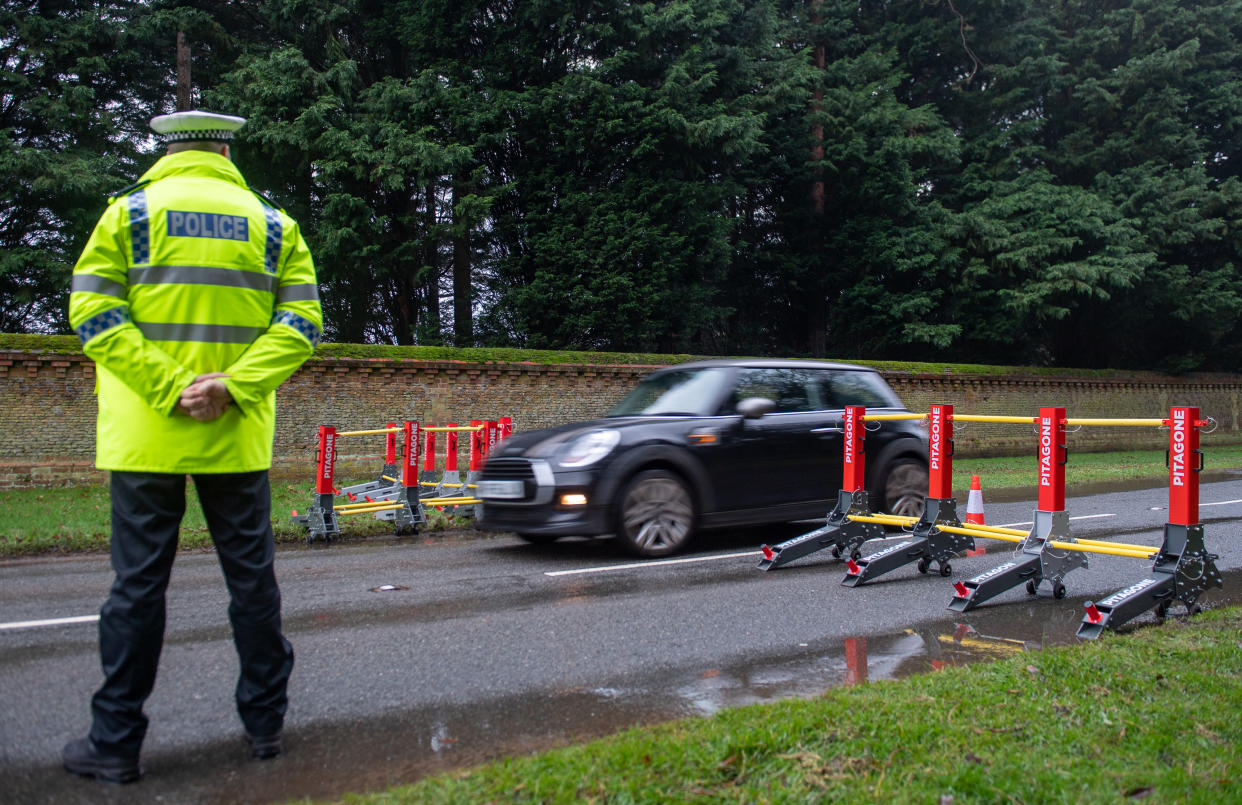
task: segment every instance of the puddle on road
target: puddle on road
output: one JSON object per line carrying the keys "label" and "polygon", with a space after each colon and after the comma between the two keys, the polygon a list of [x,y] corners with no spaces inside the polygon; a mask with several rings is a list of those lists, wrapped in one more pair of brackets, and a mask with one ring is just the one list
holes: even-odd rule
{"label": "puddle on road", "polygon": [[[1082,617],[1082,599],[1067,599],[1053,609],[1045,601],[991,606],[893,634],[849,638],[822,644],[797,644],[784,654],[712,667],[673,670],[616,680],[598,688],[569,688],[464,705],[446,705],[288,732],[285,756],[260,764],[248,760],[242,743],[203,748],[193,753],[147,757],[147,780],[122,790],[73,780],[58,769],[29,770],[15,775],[16,791],[39,792],[31,801],[94,802],[270,803],[306,798],[334,800],[349,792],[376,791],[500,757],[518,755],[584,742],[633,726],[702,715],[758,702],[816,696],[831,688],[874,680],[899,678],[1076,642],[1075,634]],[[1225,572],[1224,588],[1205,595],[1206,608],[1242,603],[1242,571]],[[1132,623],[1152,623],[1150,613]],[[1175,604],[1174,618],[1184,609]]]}
{"label": "puddle on road", "polygon": [[[778,699],[814,697],[833,687],[910,676],[949,667],[996,659],[1048,646],[1073,643],[1083,612],[1081,599],[1067,599],[1059,606],[1017,603],[986,607],[895,634],[851,638],[824,645],[795,645],[787,654],[711,668],[685,669],[614,681],[604,688],[561,690],[463,706],[448,706],[396,714],[386,719],[340,724],[289,735],[290,752],[260,778],[251,764],[244,776],[247,801],[266,802],[305,797],[332,798],[350,791],[373,791],[499,757],[517,755],[590,740],[632,726],[717,712],[722,709]],[[1226,572],[1224,588],[1205,595],[1205,607],[1242,603],[1242,571]],[[237,791],[223,797],[214,791],[201,790],[197,802],[237,802]],[[1150,613],[1134,623],[1151,623]]]}

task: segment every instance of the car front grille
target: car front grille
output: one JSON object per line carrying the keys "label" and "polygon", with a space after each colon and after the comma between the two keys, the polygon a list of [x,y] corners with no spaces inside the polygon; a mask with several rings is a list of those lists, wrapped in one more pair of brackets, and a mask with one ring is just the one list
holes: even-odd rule
{"label": "car front grille", "polygon": [[508,480],[531,481],[535,480],[535,474],[530,461],[524,458],[501,458],[497,457],[488,460],[484,466],[481,478],[489,480]]}
{"label": "car front grille", "polygon": [[529,459],[522,457],[493,457],[485,463],[478,482],[481,487],[485,485],[499,485],[510,486],[516,483],[521,485],[521,496],[512,496],[506,493],[489,495],[480,490],[480,497],[493,505],[540,505],[548,503],[552,498],[555,487],[555,480],[548,462],[542,459]]}

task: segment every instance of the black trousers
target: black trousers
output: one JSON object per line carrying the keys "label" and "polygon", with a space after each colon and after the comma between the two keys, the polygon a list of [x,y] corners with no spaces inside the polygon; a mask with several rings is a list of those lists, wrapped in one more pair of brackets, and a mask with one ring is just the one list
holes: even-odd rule
{"label": "black trousers", "polygon": [[[91,739],[105,751],[137,755],[145,736],[148,722],[142,707],[153,688],[165,630],[165,594],[177,548],[179,529],[185,509],[186,475],[115,471],[111,473],[112,532],[111,555],[115,579],[100,615],[99,637],[104,683],[93,697]],[[287,706],[287,683],[294,661],[292,648],[281,632],[280,594],[274,572],[274,539],[270,521],[270,487],[266,471],[246,473],[194,475],[194,482],[230,594],[229,615],[241,668],[235,694],[237,709],[247,733],[262,737],[281,730]]]}

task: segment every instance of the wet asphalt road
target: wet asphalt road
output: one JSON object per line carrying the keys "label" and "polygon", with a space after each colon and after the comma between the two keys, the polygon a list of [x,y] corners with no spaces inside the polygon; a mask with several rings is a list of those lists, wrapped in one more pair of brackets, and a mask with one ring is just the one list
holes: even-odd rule
{"label": "wet asphalt road", "polygon": [[[145,780],[121,788],[79,780],[59,770],[59,747],[88,729],[88,698],[100,680],[94,622],[11,628],[13,623],[95,615],[112,579],[105,556],[0,564],[0,802],[98,802],[259,803],[377,789],[497,756],[517,754],[603,735],[629,725],[699,714],[766,699],[813,695],[843,683],[901,675],[1073,640],[1085,600],[1109,593],[1146,576],[1150,561],[1096,555],[1066,578],[1069,598],[1030,597],[1019,587],[962,616],[947,611],[954,579],[971,577],[1000,563],[1012,548],[988,541],[989,555],[953,560],[953,579],[920,575],[912,564],[855,589],[842,586],[843,566],[822,552],[767,574],[757,570],[758,546],[797,534],[789,530],[717,535],[675,564],[632,563],[607,542],[569,541],[538,548],[509,537],[470,536],[447,540],[383,540],[281,550],[278,560],[287,633],[297,652],[284,757],[265,763],[249,761],[231,701],[237,666],[227,625],[225,588],[212,553],[179,555],[170,589],[167,638],[157,686],[146,710],[152,721],[144,753]],[[1068,503],[1073,536],[1158,545],[1165,520],[1166,489],[1072,497]],[[1204,605],[1242,600],[1242,544],[1235,538],[1242,511],[1242,481],[1203,484],[1201,518],[1227,586],[1205,596]],[[1034,502],[989,503],[988,524],[1021,526],[1032,519]]]}

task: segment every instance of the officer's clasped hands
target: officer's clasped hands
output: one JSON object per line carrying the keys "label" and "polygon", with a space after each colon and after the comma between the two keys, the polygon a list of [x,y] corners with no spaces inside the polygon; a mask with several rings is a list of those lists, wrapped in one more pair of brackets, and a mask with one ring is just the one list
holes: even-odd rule
{"label": "officer's clasped hands", "polygon": [[218,378],[229,376],[225,373],[215,372],[197,376],[193,382],[182,391],[178,409],[182,412],[201,422],[209,422],[223,415],[233,400],[227,388]]}

